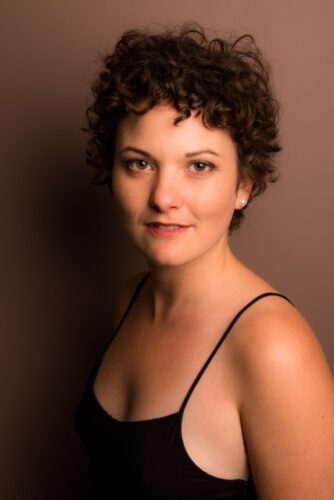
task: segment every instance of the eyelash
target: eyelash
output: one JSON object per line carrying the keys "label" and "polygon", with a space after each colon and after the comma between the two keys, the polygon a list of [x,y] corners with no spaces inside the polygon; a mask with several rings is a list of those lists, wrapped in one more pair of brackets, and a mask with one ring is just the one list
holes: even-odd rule
{"label": "eyelash", "polygon": [[211,163],[204,161],[198,161],[194,162],[189,166],[201,164],[205,166],[206,167],[210,167],[207,169],[198,171],[195,172],[199,174],[202,173],[208,173],[206,172],[211,171],[215,168],[214,167]]}
{"label": "eyelash", "polygon": [[148,165],[149,164],[146,160],[142,159],[132,159],[130,160],[126,160],[124,163],[125,167],[129,170],[131,170],[142,171],[147,169],[140,169],[142,168],[136,169],[132,169],[131,166],[133,164],[138,162],[144,162]]}
{"label": "eyelash", "polygon": [[[131,164],[132,165],[138,162],[145,162],[147,167],[150,163],[146,160],[142,159],[132,159],[130,160],[126,160],[124,163],[125,167],[129,170],[136,171],[136,172],[140,171],[144,171],[147,169],[145,168],[131,168]],[[215,168],[214,165],[209,162],[205,161],[201,161],[200,160],[193,162],[190,166],[201,164],[205,166],[206,168],[205,170],[195,171],[196,174],[203,174],[213,170]]]}

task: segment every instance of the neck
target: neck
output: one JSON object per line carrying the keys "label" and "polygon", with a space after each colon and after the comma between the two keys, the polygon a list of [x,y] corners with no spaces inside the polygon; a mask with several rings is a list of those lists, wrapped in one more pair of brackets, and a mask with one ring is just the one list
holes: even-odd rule
{"label": "neck", "polygon": [[202,308],[224,292],[224,290],[228,289],[233,279],[234,272],[238,264],[237,260],[233,255],[227,244],[224,249],[218,248],[212,253],[190,263],[178,266],[156,266],[149,263],[149,268],[151,276],[151,283],[150,298],[151,302],[153,319],[156,321],[164,321],[186,311],[196,308]]}

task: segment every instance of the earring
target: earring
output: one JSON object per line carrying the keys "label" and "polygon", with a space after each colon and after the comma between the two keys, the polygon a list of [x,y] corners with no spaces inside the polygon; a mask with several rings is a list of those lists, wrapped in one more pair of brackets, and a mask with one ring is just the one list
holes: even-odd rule
{"label": "earring", "polygon": [[241,198],[240,203],[243,208],[247,205],[248,200],[246,199],[242,199]]}

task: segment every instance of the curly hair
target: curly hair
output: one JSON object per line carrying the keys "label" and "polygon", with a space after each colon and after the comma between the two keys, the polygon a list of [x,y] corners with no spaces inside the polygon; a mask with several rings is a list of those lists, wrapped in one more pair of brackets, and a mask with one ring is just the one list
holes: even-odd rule
{"label": "curly hair", "polygon": [[[187,23],[179,28],[166,28],[160,33],[152,33],[146,30],[128,30],[118,40],[112,54],[104,56],[104,67],[92,87],[94,102],[87,110],[88,128],[83,130],[90,133],[87,152],[87,164],[94,168],[92,182],[99,185],[106,184],[111,185],[111,172],[114,155],[116,130],[121,119],[129,113],[142,114],[150,110],[157,104],[164,102],[171,104],[179,114],[174,121],[175,125],[190,116],[192,111],[201,116],[203,124],[209,128],[228,130],[236,145],[238,157],[239,180],[249,177],[253,182],[249,201],[264,191],[268,183],[277,180],[274,154],[281,150],[278,138],[278,104],[272,90],[270,69],[251,35],[247,34],[231,41],[221,38],[210,39],[203,28],[198,23]],[[239,226],[244,214],[243,210],[235,210],[229,228],[230,232]],[[136,109],[136,104],[144,101],[147,105],[142,110]]]}

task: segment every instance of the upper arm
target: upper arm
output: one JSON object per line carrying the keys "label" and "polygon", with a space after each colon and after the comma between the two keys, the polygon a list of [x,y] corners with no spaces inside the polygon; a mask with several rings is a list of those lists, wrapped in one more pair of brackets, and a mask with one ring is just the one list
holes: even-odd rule
{"label": "upper arm", "polygon": [[248,325],[249,339],[245,343],[240,356],[240,373],[241,395],[240,415],[254,481],[259,498],[267,500],[330,500],[334,493],[334,400],[333,379],[320,345],[312,331],[303,318],[290,305],[286,305],[274,314],[265,311],[263,315],[253,316]]}

